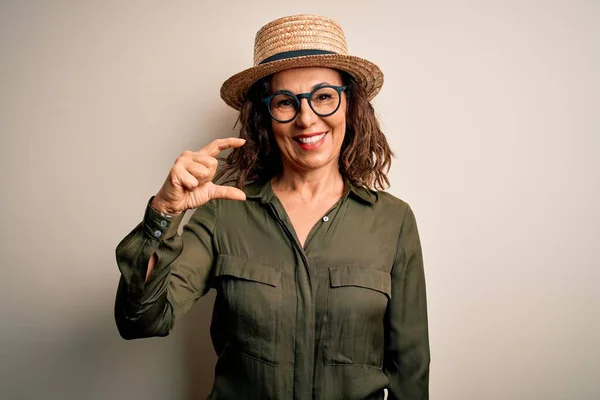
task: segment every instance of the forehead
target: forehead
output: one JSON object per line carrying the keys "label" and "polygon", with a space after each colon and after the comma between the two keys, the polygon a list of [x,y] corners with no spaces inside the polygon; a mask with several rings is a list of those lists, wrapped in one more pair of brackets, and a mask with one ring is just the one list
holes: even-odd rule
{"label": "forehead", "polygon": [[335,69],[319,67],[302,67],[281,71],[273,75],[271,82],[272,90],[280,90],[284,89],[294,91],[292,92],[309,91],[314,86],[324,82],[335,85],[342,85],[342,78],[339,72]]}

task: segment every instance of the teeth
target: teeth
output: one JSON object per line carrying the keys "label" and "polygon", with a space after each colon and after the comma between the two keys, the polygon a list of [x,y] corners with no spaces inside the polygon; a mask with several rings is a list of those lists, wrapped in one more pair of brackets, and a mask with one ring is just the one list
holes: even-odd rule
{"label": "teeth", "polygon": [[307,137],[298,138],[299,141],[304,144],[309,144],[307,145],[313,144],[321,140],[325,135],[325,133],[320,135],[309,137],[305,138]]}

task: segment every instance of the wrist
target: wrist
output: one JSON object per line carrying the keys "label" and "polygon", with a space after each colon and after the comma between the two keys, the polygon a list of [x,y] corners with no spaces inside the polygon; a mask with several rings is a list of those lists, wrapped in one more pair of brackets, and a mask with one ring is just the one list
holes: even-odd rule
{"label": "wrist", "polygon": [[164,206],[160,198],[154,201],[154,196],[148,201],[142,225],[144,231],[148,237],[160,241],[171,238],[176,235],[177,235],[180,224],[184,216],[184,213],[174,214],[169,213],[169,208]]}
{"label": "wrist", "polygon": [[180,212],[182,211],[177,211],[172,209],[168,207],[168,203],[160,199],[161,198],[157,195],[156,197],[155,195],[149,205],[153,209],[158,212],[163,216],[169,216],[174,217],[182,213]]}

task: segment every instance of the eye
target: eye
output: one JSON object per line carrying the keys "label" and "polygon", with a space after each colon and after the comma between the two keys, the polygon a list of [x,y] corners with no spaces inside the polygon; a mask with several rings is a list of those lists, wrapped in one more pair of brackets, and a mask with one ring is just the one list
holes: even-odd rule
{"label": "eye", "polygon": [[336,102],[339,97],[338,93],[334,88],[330,87],[323,87],[318,89],[313,93],[312,98],[313,103],[324,104],[328,104]]}
{"label": "eye", "polygon": [[317,95],[317,99],[320,101],[324,101],[328,100],[332,98],[331,94],[325,93],[321,93]]}
{"label": "eye", "polygon": [[293,97],[284,93],[276,94],[272,99],[270,103],[271,109],[276,109],[287,110],[296,108],[297,103]]}
{"label": "eye", "polygon": [[283,99],[276,102],[276,107],[292,107],[292,101],[288,99]]}

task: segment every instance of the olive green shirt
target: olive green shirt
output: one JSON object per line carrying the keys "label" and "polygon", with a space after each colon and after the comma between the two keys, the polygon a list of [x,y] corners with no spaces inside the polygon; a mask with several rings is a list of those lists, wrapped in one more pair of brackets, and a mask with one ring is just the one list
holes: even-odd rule
{"label": "olive green shirt", "polygon": [[[172,218],[160,214],[148,206],[143,221],[117,246],[116,255],[121,275],[115,307],[115,317],[120,334],[127,339],[167,335],[181,316],[212,287],[217,291],[211,327],[212,342],[218,357],[210,399],[383,399],[383,388],[388,388],[390,399],[411,400],[428,399],[429,352],[425,281],[421,248],[414,214],[406,203],[385,192],[376,192],[347,184],[348,190],[311,230],[302,248],[283,207],[269,183],[247,185],[247,201],[213,200],[196,210],[180,236],[177,232],[183,215]],[[159,260],[146,283],[145,278],[149,259],[155,252]]]}

